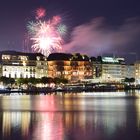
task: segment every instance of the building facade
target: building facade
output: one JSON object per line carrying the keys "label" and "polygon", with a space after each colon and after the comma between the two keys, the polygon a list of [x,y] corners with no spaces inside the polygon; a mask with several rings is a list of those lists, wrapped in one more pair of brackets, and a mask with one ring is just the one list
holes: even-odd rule
{"label": "building facade", "polygon": [[136,84],[140,84],[140,61],[136,61],[134,65],[135,69],[135,78]]}
{"label": "building facade", "polygon": [[48,76],[51,77],[56,78],[54,77],[65,78],[69,80],[69,81],[74,82],[80,81],[84,79],[92,78],[92,66],[90,60],[87,56],[83,56],[79,54],[72,55],[72,54],[55,53],[53,54],[51,54],[48,58]]}
{"label": "building facade", "polygon": [[47,71],[46,69],[47,65],[47,61],[45,57],[44,59],[44,56],[40,54],[34,53],[36,54],[30,53],[24,53],[12,51],[4,51],[0,53],[0,57],[1,71],[1,76],[3,76],[11,78],[29,78],[31,77],[40,78],[44,76],[47,76]]}
{"label": "building facade", "polygon": [[99,82],[120,82],[125,78],[126,74],[126,67],[125,63],[124,58],[107,57],[98,57],[96,58],[91,58],[93,67],[93,79],[97,80]]}
{"label": "building facade", "polygon": [[2,51],[4,52],[0,52],[0,76],[4,76],[12,78],[28,78],[33,77],[38,78],[45,77],[60,78],[64,78],[72,82],[88,81],[92,80],[92,82],[121,82],[126,78],[134,78],[138,81],[140,81],[140,62],[138,61],[133,65],[126,65],[125,62],[124,58],[110,57],[102,57],[100,56],[96,58],[94,57],[89,58],[88,56],[79,54],[77,54],[54,53],[49,55],[48,58],[44,57],[42,54],[38,53],[26,53],[11,51]]}
{"label": "building facade", "polygon": [[135,68],[134,64],[130,64],[132,65],[126,65],[126,71],[125,75],[126,73],[125,77],[130,79],[131,78],[135,78]]}

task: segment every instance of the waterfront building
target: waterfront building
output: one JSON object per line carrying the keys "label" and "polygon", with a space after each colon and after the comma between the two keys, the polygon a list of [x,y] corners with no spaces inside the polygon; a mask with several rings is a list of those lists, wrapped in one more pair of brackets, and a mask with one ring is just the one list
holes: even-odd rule
{"label": "waterfront building", "polygon": [[91,75],[93,75],[93,79],[99,79],[101,77],[102,73],[102,63],[100,62],[102,62],[101,58],[102,60],[101,56],[96,57],[98,58],[93,57],[89,58],[91,59],[92,66],[92,70],[93,74]]}
{"label": "waterfront building", "polygon": [[41,54],[36,54],[36,73],[35,78],[47,77],[48,76],[47,67],[48,67],[47,58]]}
{"label": "waterfront building", "polygon": [[93,57],[89,58],[88,56],[79,54],[79,53],[75,54],[55,53],[50,54],[47,59],[44,55],[43,55],[39,53],[27,53],[12,51],[4,51],[0,52],[0,76],[4,76],[14,78],[28,78],[33,77],[38,78],[45,77],[60,78],[64,78],[68,80],[70,81],[68,82],[79,82],[84,81],[89,82],[87,81],[98,82],[121,82],[126,78],[134,78],[138,80],[136,81],[140,81],[140,63],[139,61],[135,63],[135,67],[134,65],[126,65],[125,62],[124,58],[110,57],[104,57],[98,56],[97,58]]}
{"label": "waterfront building", "polygon": [[0,62],[0,78],[2,75],[2,66]]}
{"label": "waterfront building", "polygon": [[88,56],[79,54],[71,55],[73,54],[56,53],[52,53],[54,54],[50,54],[48,58],[48,76],[51,77],[56,78],[54,77],[65,78],[69,80],[69,81],[74,82],[80,81],[84,79],[88,79],[92,78],[92,67],[91,62]]}
{"label": "waterfront building", "polygon": [[109,57],[102,57],[102,77],[103,81],[108,82],[121,82],[124,78],[125,80],[126,67],[125,62],[123,58]]}
{"label": "waterfront building", "polygon": [[102,56],[98,57],[94,59],[93,57],[91,58],[93,67],[93,79],[94,79],[99,82],[121,82],[124,78],[125,80],[126,72],[126,67],[124,58],[110,57],[100,57]]}
{"label": "waterfront building", "polygon": [[131,78],[135,78],[135,68],[134,64],[130,64],[132,65],[126,65],[126,71],[125,75],[126,73],[125,77],[130,79]]}
{"label": "waterfront building", "polygon": [[140,61],[136,61],[134,65],[135,69],[135,78],[136,84],[140,84]]}
{"label": "waterfront building", "polygon": [[71,79],[71,75],[70,71],[71,73],[71,68],[70,59],[72,56],[71,54],[57,53],[52,53],[54,54],[50,54],[47,59],[48,63],[48,76],[51,77],[65,78],[69,80]]}
{"label": "waterfront building", "polygon": [[0,65],[1,71],[0,69],[1,76],[3,76],[11,78],[29,78],[31,77],[40,78],[44,76],[47,76],[47,69],[46,71],[47,65],[47,60],[42,54],[36,53],[25,53],[13,51],[3,51],[1,52],[0,53]]}

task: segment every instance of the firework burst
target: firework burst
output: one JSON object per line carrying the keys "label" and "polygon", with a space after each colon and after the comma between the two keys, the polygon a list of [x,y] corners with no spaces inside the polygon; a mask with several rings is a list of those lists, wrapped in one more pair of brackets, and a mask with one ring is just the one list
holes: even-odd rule
{"label": "firework burst", "polygon": [[62,39],[58,32],[56,31],[55,27],[48,23],[39,21],[37,28],[36,26],[37,30],[37,33],[35,30],[35,35],[30,39],[33,40],[34,45],[33,43],[32,47],[35,51],[40,52],[46,56],[48,56],[51,52],[55,51],[59,51],[61,49]]}
{"label": "firework burst", "polygon": [[63,40],[60,31],[58,30],[58,26],[59,26],[61,21],[61,17],[57,16],[54,16],[51,20],[45,21],[38,20],[35,22],[29,22],[27,26],[29,34],[30,34],[33,45],[31,47],[35,52],[39,52],[46,56],[53,52],[59,51],[61,50],[61,46],[63,42]]}
{"label": "firework burst", "polygon": [[66,25],[62,24],[60,24],[57,28],[58,32],[63,36],[67,33],[67,29]]}
{"label": "firework burst", "polygon": [[46,13],[46,10],[43,8],[41,7],[37,9],[36,12],[36,19],[41,19],[39,18],[45,17]]}

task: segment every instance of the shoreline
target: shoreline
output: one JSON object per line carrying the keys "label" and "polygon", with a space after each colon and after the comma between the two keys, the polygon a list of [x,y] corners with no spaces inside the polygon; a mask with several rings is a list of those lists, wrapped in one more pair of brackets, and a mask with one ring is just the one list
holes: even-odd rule
{"label": "shoreline", "polygon": [[113,92],[122,91],[136,90],[140,90],[140,88],[109,88],[103,87],[105,88],[96,88],[98,89],[91,88],[93,89],[89,88],[79,88],[65,89],[61,88],[63,89],[35,89],[27,90],[29,89],[25,90],[20,90],[16,89],[12,90],[0,90],[0,94],[15,93],[25,93],[30,94],[34,93],[38,94],[36,93],[40,93],[42,92],[47,94],[47,93],[62,92],[67,92],[65,93],[74,92],[110,92],[115,91]]}

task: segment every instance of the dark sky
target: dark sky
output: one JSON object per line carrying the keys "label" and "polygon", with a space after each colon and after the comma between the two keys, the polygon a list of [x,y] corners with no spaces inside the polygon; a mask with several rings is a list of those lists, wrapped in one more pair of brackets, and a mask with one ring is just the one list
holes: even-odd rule
{"label": "dark sky", "polygon": [[140,58],[140,53],[139,55],[140,47],[140,1],[138,0],[0,0],[0,51],[5,50],[16,50],[21,51],[25,50],[23,43],[27,36],[27,31],[26,26],[28,22],[34,19],[35,10],[40,7],[44,7],[47,12],[47,18],[51,17],[55,15],[61,15],[69,29],[69,42],[64,43],[63,50],[66,52],[78,52],[85,53],[91,56],[103,54],[112,53],[126,55],[132,58],[136,57],[135,53],[137,52],[137,57]]}

